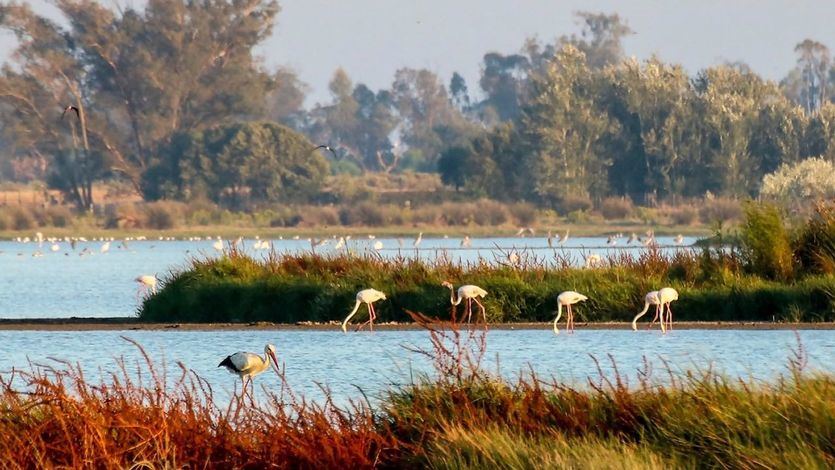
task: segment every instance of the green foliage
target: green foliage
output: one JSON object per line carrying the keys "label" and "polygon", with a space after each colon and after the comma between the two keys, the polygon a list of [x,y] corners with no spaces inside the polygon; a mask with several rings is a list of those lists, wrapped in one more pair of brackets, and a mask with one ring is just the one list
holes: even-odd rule
{"label": "green foliage", "polygon": [[[185,199],[203,197],[235,207],[240,207],[251,201],[257,202],[304,201],[319,193],[329,171],[327,162],[321,154],[313,151],[315,146],[304,136],[286,127],[271,122],[248,122],[213,128],[200,132],[176,136],[164,153],[169,156],[164,160],[177,162],[176,166],[165,170],[148,172],[154,178],[146,180],[145,192],[158,197],[169,196]],[[174,194],[167,194],[167,188],[175,189]]]}
{"label": "green foliage", "polygon": [[636,258],[626,256],[605,267],[592,270],[575,268],[549,268],[532,259],[519,266],[491,266],[480,263],[462,267],[448,261],[429,263],[409,259],[387,260],[372,256],[357,256],[352,254],[316,255],[274,255],[262,262],[233,251],[218,259],[196,260],[188,270],[172,275],[160,292],[143,303],[139,318],[149,321],[266,321],[281,322],[341,320],[353,304],[354,295],[361,289],[372,287],[385,292],[389,300],[375,306],[384,320],[408,321],[407,309],[449,319],[448,291],[440,285],[444,280],[479,285],[490,293],[484,300],[490,322],[523,321],[546,321],[554,317],[557,294],[568,289],[585,293],[590,300],[577,309],[579,319],[589,321],[629,321],[642,304],[645,293],[666,284],[678,289],[682,296],[676,304],[676,318],[680,320],[729,320],[770,321],[775,318],[785,320],[791,305],[800,310],[803,321],[823,321],[835,319],[835,280],[832,276],[812,277],[787,285],[744,275],[735,256],[707,251],[700,254],[681,254],[669,259],[650,251]]}
{"label": "green foliage", "polygon": [[795,243],[795,254],[799,262],[802,272],[828,274],[835,274],[835,204],[821,202],[816,207],[815,212],[810,219],[800,230]]}
{"label": "green foliage", "polygon": [[765,203],[761,204],[749,203],[744,206],[745,218],[741,228],[741,236],[742,246],[751,271],[769,279],[788,280],[794,276],[793,254],[790,237],[779,209],[775,205]]}

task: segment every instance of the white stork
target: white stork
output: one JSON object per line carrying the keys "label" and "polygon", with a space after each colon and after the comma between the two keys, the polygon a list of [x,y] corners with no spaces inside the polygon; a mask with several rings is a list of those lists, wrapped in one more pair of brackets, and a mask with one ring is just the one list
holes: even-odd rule
{"label": "white stork", "polygon": [[275,347],[271,344],[266,344],[264,351],[264,355],[263,359],[259,354],[248,352],[237,352],[225,358],[217,367],[223,366],[230,372],[239,376],[242,381],[242,390],[241,397],[245,394],[248,381],[251,382],[254,377],[265,371],[271,365],[278,374],[277,363],[277,359],[275,355]]}

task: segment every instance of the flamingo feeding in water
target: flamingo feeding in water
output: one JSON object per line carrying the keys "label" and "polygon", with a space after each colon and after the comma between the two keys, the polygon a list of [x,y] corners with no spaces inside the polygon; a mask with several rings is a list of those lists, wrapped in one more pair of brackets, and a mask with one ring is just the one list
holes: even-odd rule
{"label": "flamingo feeding in water", "polygon": [[565,306],[567,312],[566,329],[569,333],[574,330],[574,326],[572,305],[576,303],[584,301],[588,299],[585,295],[572,291],[566,291],[559,294],[557,298],[558,308],[558,312],[556,318],[555,318],[553,327],[555,334],[559,334],[558,326],[558,322],[561,317],[563,305]]}
{"label": "flamingo feeding in water", "polygon": [[452,283],[448,281],[444,281],[441,285],[450,289],[450,301],[453,306],[459,305],[463,298],[467,300],[466,306],[467,320],[468,324],[471,320],[472,308],[472,302],[475,301],[481,309],[483,319],[485,323],[487,323],[485,306],[477,299],[480,298],[486,297],[487,291],[475,285],[462,285],[457,291],[457,299],[456,299]]}
{"label": "flamingo feeding in water", "polygon": [[381,300],[386,300],[386,295],[382,292],[372,288],[359,291],[356,296],[356,302],[354,308],[344,320],[342,324],[342,328],[344,332],[348,332],[346,328],[349,321],[356,313],[363,302],[367,305],[369,313],[369,320],[361,325],[358,329],[363,327],[366,323],[370,325],[370,330],[373,330],[373,322],[376,317],[376,314],[373,305],[374,302]]}
{"label": "flamingo feeding in water", "polygon": [[645,297],[645,304],[644,309],[637,314],[634,318],[632,322],[632,329],[637,331],[637,320],[646,313],[651,305],[656,305],[656,316],[653,322],[657,319],[659,315],[660,303],[658,296],[658,291],[652,291],[647,293]]}
{"label": "flamingo feeding in water", "polygon": [[252,381],[255,376],[265,371],[268,367],[272,366],[278,374],[277,361],[275,354],[275,347],[271,344],[266,344],[264,351],[264,357],[254,353],[248,352],[237,352],[225,358],[217,367],[223,366],[230,372],[239,376],[242,381],[242,396],[245,394],[247,383]]}

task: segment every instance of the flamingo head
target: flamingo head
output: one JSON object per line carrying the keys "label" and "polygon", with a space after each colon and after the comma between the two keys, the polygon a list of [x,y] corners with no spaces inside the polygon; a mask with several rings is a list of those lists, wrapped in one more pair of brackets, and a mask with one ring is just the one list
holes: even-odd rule
{"label": "flamingo head", "polygon": [[451,289],[453,289],[453,286],[451,282],[449,281],[443,281],[441,285],[444,287]]}

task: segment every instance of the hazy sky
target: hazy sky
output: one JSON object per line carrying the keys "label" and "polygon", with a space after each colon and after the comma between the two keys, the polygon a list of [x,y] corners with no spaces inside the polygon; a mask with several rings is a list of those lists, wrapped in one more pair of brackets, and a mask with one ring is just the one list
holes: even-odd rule
{"label": "hazy sky", "polygon": [[[477,89],[481,58],[487,51],[517,52],[526,38],[534,35],[545,41],[580,30],[572,13],[579,10],[619,13],[636,33],[625,40],[625,53],[644,59],[655,53],[664,60],[683,64],[691,74],[701,68],[726,61],[744,61],[765,78],[780,80],[795,64],[794,45],[806,38],[814,38],[835,50],[835,4],[830,0],[628,0],[417,0],[283,0],[274,34],[259,51],[269,66],[290,65],[312,87],[310,102],[328,100],[327,83],[336,67],[342,66],[356,82],[364,82],[373,89],[390,86],[395,70],[402,67],[428,68],[440,74],[446,83],[454,70],[466,77],[470,90]],[[1,35],[0,47],[5,50],[11,43],[10,36]]]}

